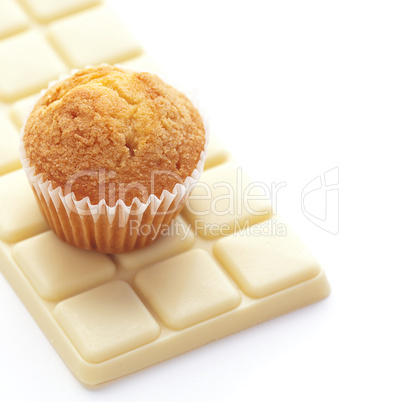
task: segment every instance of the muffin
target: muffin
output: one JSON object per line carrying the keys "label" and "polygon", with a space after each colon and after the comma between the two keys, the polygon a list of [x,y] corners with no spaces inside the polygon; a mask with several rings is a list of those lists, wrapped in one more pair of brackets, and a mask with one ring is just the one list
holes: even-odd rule
{"label": "muffin", "polygon": [[129,71],[122,68],[104,65],[81,70],[49,87],[42,95],[34,107],[24,126],[21,139],[21,159],[41,209],[50,226],[61,239],[75,246],[105,253],[122,253],[150,244],[180,211],[202,171],[206,152],[206,137],[203,121],[199,113],[188,98],[153,74]]}

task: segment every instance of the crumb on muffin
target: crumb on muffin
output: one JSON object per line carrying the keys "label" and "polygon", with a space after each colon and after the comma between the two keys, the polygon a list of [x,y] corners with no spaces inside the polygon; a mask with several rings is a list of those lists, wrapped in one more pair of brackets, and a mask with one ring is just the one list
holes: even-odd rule
{"label": "crumb on muffin", "polygon": [[35,106],[27,121],[23,139],[27,157],[36,174],[42,174],[44,179],[52,182],[54,188],[61,187],[64,193],[73,191],[78,201],[88,196],[93,205],[104,199],[112,207],[120,197],[128,206],[136,196],[144,203],[151,193],[159,197],[164,189],[172,191],[176,183],[184,181],[196,167],[205,143],[205,132],[201,116],[186,96],[164,82],[154,74],[131,72],[116,67],[104,66],[84,69],[47,90]]}

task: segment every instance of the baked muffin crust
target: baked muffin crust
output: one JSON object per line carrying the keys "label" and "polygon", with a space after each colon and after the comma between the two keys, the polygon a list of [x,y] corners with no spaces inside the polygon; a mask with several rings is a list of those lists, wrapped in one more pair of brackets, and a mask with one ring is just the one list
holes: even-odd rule
{"label": "baked muffin crust", "polygon": [[186,96],[170,86],[154,74],[130,72],[115,67],[102,65],[98,67],[84,69],[49,89],[37,103],[27,121],[23,139],[27,157],[36,174],[42,174],[44,179],[53,182],[53,188],[60,186],[64,194],[73,191],[79,200],[88,196],[94,205],[104,198],[109,206],[113,206],[119,197],[129,205],[135,196],[144,202],[151,193],[159,197],[164,189],[172,191],[176,183],[184,181],[195,169],[205,142],[205,132],[201,116]]}

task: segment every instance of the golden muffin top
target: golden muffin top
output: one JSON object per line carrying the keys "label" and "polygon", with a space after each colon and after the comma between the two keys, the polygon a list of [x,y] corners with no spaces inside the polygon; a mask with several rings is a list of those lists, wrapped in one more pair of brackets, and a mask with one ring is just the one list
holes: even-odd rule
{"label": "golden muffin top", "polygon": [[110,66],[103,66],[84,69],[47,90],[35,106],[26,123],[23,139],[27,157],[36,174],[42,174],[44,179],[52,182],[54,188],[60,186],[64,194],[74,192],[78,200],[88,196],[93,204],[103,199],[112,207],[120,197],[128,206],[135,196],[144,202],[151,193],[159,197],[164,189],[172,191],[176,183],[182,182],[195,170],[205,143],[205,132],[201,116],[188,98],[153,74],[133,72]]}

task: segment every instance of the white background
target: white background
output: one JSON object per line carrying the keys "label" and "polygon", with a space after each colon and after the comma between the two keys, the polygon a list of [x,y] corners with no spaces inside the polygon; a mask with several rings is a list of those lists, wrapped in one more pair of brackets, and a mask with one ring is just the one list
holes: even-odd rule
{"label": "white background", "polygon": [[[278,197],[278,212],[287,220],[322,263],[332,286],[332,295],[324,301],[242,332],[124,378],[95,388],[86,388],[73,377],[4,279],[0,276],[0,400],[89,401],[345,401],[369,400],[400,401],[402,397],[401,385],[402,338],[401,189],[402,67],[402,11],[399,1],[246,1],[151,1],[109,0],[111,6],[173,82],[181,82],[196,92],[207,111],[210,127],[253,178],[267,183],[286,182]],[[304,216],[301,206],[302,188],[313,179],[339,166],[339,234],[331,234],[313,224]],[[317,215],[323,212],[325,197],[314,200],[306,207]],[[331,220],[338,212],[330,206],[327,212]]]}

